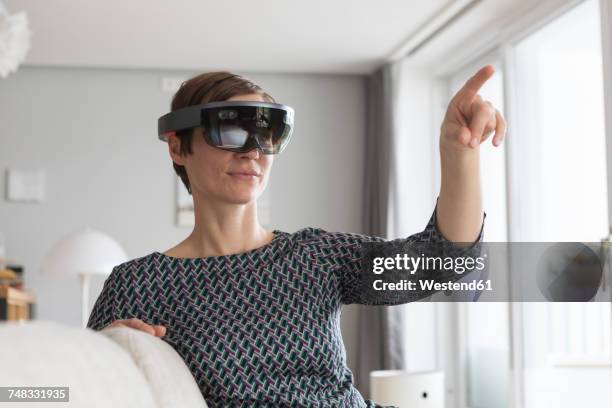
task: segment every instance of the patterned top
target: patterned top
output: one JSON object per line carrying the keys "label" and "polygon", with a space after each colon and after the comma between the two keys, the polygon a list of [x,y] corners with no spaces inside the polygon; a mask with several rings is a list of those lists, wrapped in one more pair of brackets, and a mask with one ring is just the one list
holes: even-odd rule
{"label": "patterned top", "polygon": [[[305,227],[293,233],[274,230],[274,238],[269,244],[243,253],[201,258],[176,258],[157,252],[125,262],[115,267],[107,279],[90,315],[87,327],[99,331],[114,320],[136,317],[148,323],[167,326],[166,335],[162,338],[180,354],[191,371],[207,403],[210,408],[259,407],[276,407],[369,408],[382,407],[371,400],[365,400],[353,384],[353,374],[346,364],[346,354],[340,331],[340,312],[342,304],[375,304],[362,296],[355,277],[360,267],[360,243],[369,241],[384,242],[383,238],[344,232],[329,232],[319,227]],[[404,239],[411,242],[419,241],[449,243],[438,230],[435,209],[424,231]],[[485,213],[479,236],[475,242],[482,241]]]}

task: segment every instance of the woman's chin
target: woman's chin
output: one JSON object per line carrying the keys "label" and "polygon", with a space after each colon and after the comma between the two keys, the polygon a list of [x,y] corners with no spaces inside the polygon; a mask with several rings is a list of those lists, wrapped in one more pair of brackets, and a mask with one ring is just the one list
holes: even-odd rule
{"label": "woman's chin", "polygon": [[257,199],[257,195],[255,190],[252,191],[247,193],[242,194],[234,195],[228,198],[228,202],[229,201],[234,204],[247,204],[256,200]]}

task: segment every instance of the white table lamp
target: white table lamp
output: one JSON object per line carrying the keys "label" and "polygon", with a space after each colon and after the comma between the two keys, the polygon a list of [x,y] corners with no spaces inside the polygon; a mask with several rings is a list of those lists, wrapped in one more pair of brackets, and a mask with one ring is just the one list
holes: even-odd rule
{"label": "white table lamp", "polygon": [[69,234],[56,242],[43,259],[41,269],[42,273],[65,276],[79,276],[81,284],[82,320],[82,326],[86,328],[89,312],[89,288],[91,275],[109,275],[115,266],[127,260],[127,255],[121,246],[112,238],[106,234],[94,229],[87,227]]}
{"label": "white table lamp", "polygon": [[370,372],[370,396],[372,400],[381,405],[392,405],[402,408],[444,408],[445,395],[444,374],[442,371],[425,372],[410,372],[398,370],[379,370]]}

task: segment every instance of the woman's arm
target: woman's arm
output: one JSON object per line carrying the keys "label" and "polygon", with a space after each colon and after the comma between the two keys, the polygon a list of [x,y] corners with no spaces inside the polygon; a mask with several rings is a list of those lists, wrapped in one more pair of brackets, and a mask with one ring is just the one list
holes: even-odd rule
{"label": "woman's arm", "polygon": [[[387,240],[381,237],[345,232],[332,232],[319,228],[313,229],[312,236],[308,241],[309,251],[315,262],[315,266],[320,270],[330,271],[336,282],[338,288],[340,304],[390,305],[401,304],[423,299],[430,296],[433,292],[418,289],[410,291],[395,292],[383,291],[373,294],[367,287],[368,271],[362,270],[362,248],[365,243],[376,243],[392,251],[400,251],[405,250],[404,254],[420,248],[429,253],[435,252],[439,256],[455,258],[462,256],[469,256],[475,258],[481,254],[481,247],[479,243],[483,241],[486,212],[482,216],[482,221],[478,236],[467,248],[462,245],[457,245],[445,237],[438,227],[436,205],[424,230],[401,239]],[[431,278],[440,281],[457,280],[471,272],[459,275],[452,271],[440,273],[433,272],[419,272],[414,277],[418,279],[425,278]]]}
{"label": "woman's arm", "polygon": [[95,303],[88,320],[87,327],[96,330],[101,330],[114,321],[121,319],[119,311],[119,302],[122,302],[124,288],[123,279],[119,266],[115,266],[110,274],[104,282],[103,288]]}
{"label": "woman's arm", "polygon": [[494,130],[493,146],[499,146],[505,135],[506,124],[500,112],[488,101],[484,101],[477,93],[482,86],[495,72],[490,64],[479,70],[475,75],[467,80],[465,84],[451,100],[441,127],[440,144],[441,172],[441,184],[437,212],[440,231],[450,240],[455,242],[460,246],[473,241],[478,235],[482,220],[482,203],[480,187],[480,170],[479,147]]}
{"label": "woman's arm", "polygon": [[122,326],[128,327],[146,332],[152,335],[160,337],[166,335],[166,326],[160,325],[150,324],[136,317],[130,317],[129,309],[128,305],[130,301],[126,296],[126,289],[128,285],[126,281],[126,272],[122,267],[123,264],[114,267],[111,273],[106,279],[102,290],[96,301],[88,320],[87,327],[97,331],[107,328]]}
{"label": "woman's arm", "polygon": [[[433,212],[425,229],[406,238],[385,242],[384,238],[340,232],[329,232],[319,229],[315,232],[317,236],[311,245],[319,266],[331,268],[339,284],[341,302],[346,304],[355,303],[377,305],[400,304],[422,299],[431,295],[432,291],[416,290],[390,293],[385,291],[375,294],[363,283],[372,277],[366,275],[367,271],[362,271],[362,244],[368,242],[382,243],[391,252],[403,249],[407,252],[417,247],[453,259],[468,257],[475,259],[480,256],[486,215],[481,208],[479,146],[494,131],[493,145],[499,146],[504,138],[506,127],[504,119],[491,103],[483,100],[477,93],[482,86],[494,73],[494,68],[488,64],[470,78],[451,100],[441,127],[440,144],[441,166],[441,189]],[[417,279],[433,279],[437,281],[456,281],[468,274],[459,275],[453,271],[418,271]],[[472,274],[476,269],[471,269],[468,273]]]}

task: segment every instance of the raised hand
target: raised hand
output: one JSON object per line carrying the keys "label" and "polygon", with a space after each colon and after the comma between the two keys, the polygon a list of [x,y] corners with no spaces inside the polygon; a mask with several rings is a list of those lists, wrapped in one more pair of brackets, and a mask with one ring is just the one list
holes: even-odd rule
{"label": "raised hand", "polygon": [[491,144],[498,147],[502,142],[506,132],[506,122],[501,114],[490,101],[483,100],[478,92],[485,82],[495,73],[493,65],[486,65],[473,75],[454,96],[449,103],[445,117],[441,126],[440,146],[442,150],[455,149],[463,150],[475,148],[488,139],[492,132],[496,131]]}

